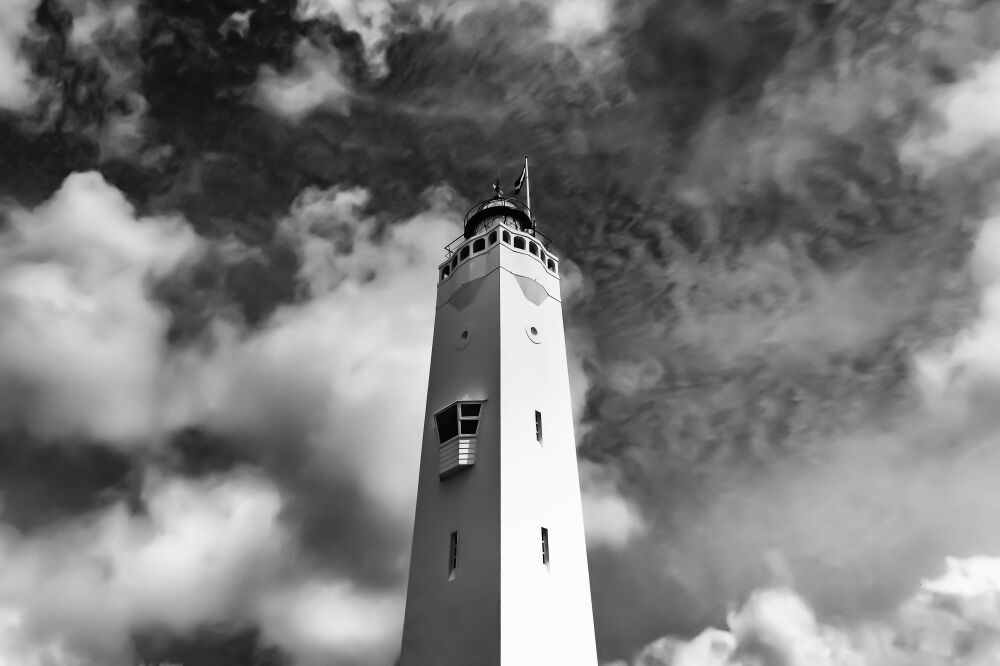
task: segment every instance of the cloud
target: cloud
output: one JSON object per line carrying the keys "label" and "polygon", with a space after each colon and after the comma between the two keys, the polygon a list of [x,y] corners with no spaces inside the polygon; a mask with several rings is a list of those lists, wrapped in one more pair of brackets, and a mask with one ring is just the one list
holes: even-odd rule
{"label": "cloud", "polygon": [[382,230],[376,220],[361,213],[370,196],[364,190],[335,188],[324,190],[309,188],[292,204],[290,215],[279,224],[278,235],[292,244],[300,258],[299,280],[310,298],[278,309],[260,330],[247,336],[223,323],[217,328],[215,349],[207,360],[197,351],[184,361],[199,366],[197,384],[189,388],[189,410],[202,413],[205,424],[223,431],[268,431],[267,422],[304,423],[318,463],[359,480],[368,499],[408,523],[411,516],[432,333],[436,269],[444,245],[459,233],[456,215],[440,207],[441,197],[431,192],[429,211]]}
{"label": "cloud", "polygon": [[0,5],[0,108],[16,112],[28,110],[33,106],[37,98],[29,61],[25,57],[21,50],[21,43],[30,33],[33,22],[33,16],[38,0],[8,0]]}
{"label": "cloud", "polygon": [[6,567],[0,577],[0,607],[18,616],[25,635],[42,645],[53,644],[72,654],[117,663],[128,661],[130,630],[161,625],[180,632],[204,623],[226,621],[244,611],[241,595],[249,602],[260,593],[260,579],[271,576],[289,545],[277,522],[281,496],[266,482],[251,475],[197,482],[178,479],[152,480],[143,488],[144,515],[136,515],[122,502],[97,514],[24,537],[8,531],[0,542]]}
{"label": "cloud", "polygon": [[[284,455],[306,456],[311,474],[355,504],[323,512],[333,551],[322,576],[294,562],[294,533],[277,521],[279,513],[299,528],[308,489],[293,486],[288,504],[278,488],[258,478],[236,475],[203,482],[169,478],[148,483],[142,496],[149,519],[131,514],[125,504],[29,538],[12,537],[3,543],[12,578],[0,579],[0,604],[13,612],[11,645],[46,646],[109,659],[125,659],[128,631],[146,625],[183,633],[203,624],[233,620],[262,626],[264,635],[307,662],[390,657],[397,647],[407,535],[411,527],[432,328],[436,268],[443,248],[460,230],[446,190],[428,192],[428,211],[389,227],[363,212],[370,196],[362,189],[305,190],[278,226],[277,239],[299,253],[302,301],[281,307],[256,331],[220,314],[203,337],[184,347],[167,346],[168,313],[148,295],[153,285],[204,254],[208,245],[179,218],[138,218],[124,197],[96,174],[74,174],[49,201],[33,211],[15,210],[0,242],[0,305],[5,323],[0,338],[6,428],[24,427],[42,438],[90,437],[116,446],[162,446],[178,427],[197,427],[245,441],[244,446],[281,447]],[[378,590],[368,589],[351,567],[387,571]],[[380,529],[395,535],[376,556],[370,554]],[[362,544],[365,562],[346,563]]]}
{"label": "cloud", "polygon": [[[658,639],[641,650],[632,662],[634,666],[750,666],[760,664],[781,664],[785,666],[864,666],[860,655],[852,649],[846,636],[837,629],[820,624],[807,604],[790,589],[764,589],[754,593],[739,610],[729,614],[727,630],[707,629],[691,640],[669,637]],[[625,662],[617,662],[611,666],[625,666]]]}
{"label": "cloud", "polygon": [[348,102],[352,94],[341,71],[339,59],[336,52],[322,49],[303,38],[296,45],[294,54],[295,60],[293,67],[287,72],[279,73],[267,65],[261,67],[253,95],[255,104],[271,113],[297,122],[311,112],[320,108],[331,108],[345,115],[348,111]]}
{"label": "cloud", "polygon": [[0,314],[5,324],[0,330],[0,422],[9,428],[22,427],[42,437],[87,437],[129,445],[163,431],[160,409],[160,373],[167,354],[165,337],[170,314],[149,295],[151,285],[197,257],[203,244],[183,221],[171,217],[136,218],[133,207],[97,173],[70,175],[49,202],[32,211],[16,210],[0,235]]}
{"label": "cloud", "polygon": [[398,655],[403,616],[403,598],[396,592],[362,592],[348,581],[325,581],[307,580],[299,586],[280,591],[264,600],[261,615],[265,638],[283,647],[296,656],[298,664],[319,666],[330,663],[330,656],[336,656],[340,663],[389,663]]}
{"label": "cloud", "polygon": [[631,397],[642,391],[651,389],[663,378],[664,370],[662,364],[652,358],[645,358],[641,360],[616,362],[607,364],[605,381],[608,387],[625,395]]}
{"label": "cloud", "polygon": [[979,317],[954,339],[922,352],[915,360],[918,386],[928,407],[936,415],[957,428],[972,428],[988,426],[996,423],[995,401],[1000,390],[1000,251],[1000,216],[992,216],[984,221],[975,244],[971,260],[972,273],[980,289]]}
{"label": "cloud", "polygon": [[643,534],[648,530],[648,526],[638,506],[621,495],[619,488],[621,482],[620,475],[611,467],[584,460],[580,460],[580,478],[587,543],[589,547],[604,547],[620,550],[632,539]]}
{"label": "cloud", "polygon": [[301,555],[290,531],[279,521],[285,500],[274,485],[250,472],[235,473],[198,481],[176,478],[151,478],[142,491],[143,513],[137,514],[121,503],[85,518],[22,537],[8,531],[0,535],[0,549],[6,566],[0,574],[0,662],[21,664],[25,654],[39,663],[71,664],[126,664],[131,662],[130,632],[145,629],[165,629],[178,635],[216,622],[262,628],[264,637],[305,663],[322,660],[390,656],[396,651],[402,611],[397,595],[359,590],[348,581],[314,568]]}
{"label": "cloud", "polygon": [[94,0],[66,0],[64,4],[73,16],[68,38],[69,52],[77,62],[95,67],[102,73],[101,82],[104,109],[95,127],[83,129],[96,140],[101,152],[101,161],[112,159],[132,160],[138,157],[144,145],[147,126],[148,103],[142,93],[142,80],[143,62],[140,54],[142,29],[135,0],[115,0],[111,2],[98,2]]}
{"label": "cloud", "polygon": [[944,89],[937,94],[932,106],[936,122],[930,128],[924,127],[911,132],[902,148],[902,158],[921,165],[931,172],[945,164],[954,163],[979,151],[996,152],[1000,131],[996,119],[1000,114],[1000,53],[995,53],[991,59],[976,66],[972,75]]}
{"label": "cloud", "polygon": [[603,34],[609,28],[611,17],[611,8],[607,0],[557,0],[553,4],[550,11],[550,38],[555,41],[571,44],[581,42],[592,36]]}
{"label": "cloud", "polygon": [[[854,623],[822,622],[800,596],[790,588],[766,588],[755,591],[739,609],[729,613],[725,629],[708,628],[690,640],[667,636],[647,644],[631,662],[634,666],[754,666],[765,664],[796,666],[987,666],[1000,657],[1000,559],[986,557],[948,558],[944,575],[920,582],[920,588],[889,613]],[[627,666],[623,660],[608,666]]]}
{"label": "cloud", "polygon": [[209,246],[181,220],[167,217],[137,218],[125,198],[96,174],[73,174],[49,202],[32,211],[16,210],[0,244],[0,308],[6,325],[0,331],[0,422],[7,429],[23,428],[43,439],[87,438],[123,448],[162,446],[179,428],[198,427],[266,449],[280,442],[290,455],[298,444],[319,470],[358,490],[367,505],[404,535],[412,524],[412,507],[431,342],[436,268],[444,245],[458,234],[458,220],[433,192],[427,212],[387,228],[361,211],[369,195],[361,190],[306,190],[279,226],[278,237],[300,254],[304,301],[280,307],[253,332],[222,312],[212,319],[207,334],[181,347],[167,344],[170,313],[150,295],[154,285],[196,261]]}
{"label": "cloud", "polygon": [[347,31],[355,32],[361,37],[369,67],[376,76],[381,76],[388,72],[385,60],[385,52],[389,40],[397,30],[402,28],[395,19],[396,7],[388,0],[304,0],[297,5],[297,14],[302,20],[320,19],[335,20]]}
{"label": "cloud", "polygon": [[[291,247],[299,256],[300,301],[281,306],[256,330],[220,313],[203,337],[183,346],[167,346],[168,312],[151,297],[152,286],[210,252],[232,254],[226,240],[216,249],[177,217],[139,217],[120,193],[94,173],[72,175],[50,201],[31,211],[15,210],[0,244],[0,265],[5,327],[0,339],[0,368],[15,406],[4,413],[7,427],[23,426],[42,438],[90,437],[117,446],[162,446],[179,427],[196,427],[243,441],[244,448],[281,446],[287,455],[304,456],[312,473],[334,488],[353,488],[351,515],[369,515],[368,524],[330,512],[331,549],[344,551],[382,528],[394,532],[393,545],[364,564],[394,573],[376,590],[341,568],[346,554],[327,557],[328,573],[316,574],[290,556],[300,548],[279,515],[296,525],[302,507],[275,487],[257,477],[239,475],[202,481],[152,478],[142,493],[149,519],[132,515],[124,504],[32,537],[5,542],[23,586],[0,587],[16,620],[18,642],[123,660],[129,631],[148,625],[183,633],[208,623],[234,620],[263,627],[264,636],[312,663],[335,653],[348,660],[391,653],[398,637],[405,538],[410,530],[432,329],[436,267],[444,245],[460,231],[447,190],[429,191],[425,213],[391,226],[365,213],[371,195],[361,188],[306,189],[277,226],[275,241]],[[611,468],[583,462],[581,470],[589,543],[617,550],[647,528],[639,510],[620,493],[620,476]],[[88,599],[100,597],[106,628],[87,626]],[[580,405],[588,383],[580,353],[576,385]],[[31,596],[27,587],[40,585],[42,566],[51,572],[51,585]],[[60,610],[54,608],[55,589],[71,590]],[[187,606],[187,598],[199,598],[197,609]],[[291,496],[312,491],[290,487]]]}
{"label": "cloud", "polygon": [[74,16],[68,42],[72,56],[79,62],[96,66],[102,73],[102,92],[105,97],[103,113],[95,128],[85,130],[93,135],[100,149],[101,162],[111,159],[134,160],[140,155],[146,139],[148,103],[142,93],[141,25],[136,0],[115,0],[111,2],[97,2],[93,0],[67,0],[65,4]]}
{"label": "cloud", "polygon": [[[39,26],[30,21],[39,2],[16,0],[0,7],[0,106],[19,112],[19,128],[27,133],[42,134],[57,130],[62,134],[83,137],[100,148],[100,161],[136,158],[142,149],[145,138],[148,103],[141,91],[143,63],[140,53],[141,29],[136,0],[63,0],[46,4]],[[71,74],[76,82],[74,86],[61,85],[57,78]],[[17,46],[30,32],[27,53],[21,53]],[[5,89],[15,98],[15,103],[4,104]]]}
{"label": "cloud", "polygon": [[589,374],[596,359],[596,346],[592,335],[585,325],[576,323],[575,318],[577,305],[588,299],[592,294],[593,286],[580,269],[569,257],[562,257],[560,264],[560,289],[564,312],[568,370],[574,426],[577,446],[581,444],[589,431],[589,426],[584,421],[584,411],[586,407],[588,394],[593,382]]}
{"label": "cloud", "polygon": [[[609,0],[532,0],[528,3],[511,0],[488,2],[481,0],[407,0],[400,2],[385,0],[305,0],[298,5],[297,15],[302,20],[323,20],[337,23],[345,30],[359,34],[369,70],[374,77],[385,77],[390,70],[386,58],[389,45],[400,35],[418,30],[444,26],[455,28],[459,40],[465,39],[462,23],[477,16],[487,17],[487,21],[510,20],[502,29],[511,33],[502,40],[522,52],[533,49],[539,44],[559,44],[571,47],[582,47],[593,38],[604,34],[611,28],[613,9]],[[548,18],[548,25],[534,26],[516,25],[518,16],[532,15],[532,11]],[[581,60],[593,60],[595,64],[608,60],[608,54],[587,53]],[[537,34],[542,39],[535,39],[532,27],[543,27]]]}
{"label": "cloud", "polygon": [[[126,445],[187,426],[208,425],[227,430],[257,426],[284,409],[361,436],[346,417],[359,407],[371,416],[389,407],[401,415],[412,413],[424,389],[433,311],[434,275],[442,246],[458,232],[453,215],[437,208],[385,231],[359,211],[369,196],[362,190],[307,190],[293,205],[278,234],[302,256],[300,278],[311,299],[279,308],[259,331],[251,332],[223,316],[215,320],[210,335],[185,348],[171,349],[166,343],[170,314],[150,296],[154,284],[198,259],[209,246],[181,218],[137,218],[124,196],[95,173],[71,175],[49,202],[32,211],[14,210],[0,246],[0,305],[7,323],[0,335],[0,361],[7,408],[1,412],[8,427],[23,426],[43,437],[86,436]],[[385,377],[414,373],[414,383],[382,394]],[[367,448],[339,444],[344,451]],[[381,455],[378,448],[357,455]]]}
{"label": "cloud", "polygon": [[86,49],[91,47],[102,38],[102,33],[106,33],[122,35],[131,33],[138,28],[137,8],[132,0],[113,0],[109,2],[99,2],[95,0],[63,0],[62,4],[68,8],[74,17],[69,35],[70,44],[77,49]]}
{"label": "cloud", "polygon": [[[858,256],[841,267],[824,269],[796,255],[791,243],[779,239],[744,251],[735,259],[695,259],[681,256],[669,270],[678,287],[670,295],[679,315],[671,333],[676,342],[705,352],[709,363],[733,368],[765,353],[780,360],[809,360],[864,349],[891,331],[920,308],[927,291],[939,277],[935,272],[913,262],[910,239],[902,239],[897,246],[872,251],[868,256]],[[607,377],[610,385],[629,396],[641,385],[647,389],[665,374],[654,359],[611,366]],[[727,261],[727,270],[721,270],[720,262]]]}
{"label": "cloud", "polygon": [[1000,338],[1000,208],[995,171],[980,159],[985,154],[994,161],[1000,154],[996,150],[1000,132],[994,119],[1000,112],[1000,52],[995,52],[989,60],[975,65],[968,77],[936,91],[933,106],[938,115],[938,123],[920,134],[913,132],[904,139],[901,148],[903,158],[924,168],[926,175],[935,176],[940,169],[952,167],[960,173],[957,183],[947,182],[946,187],[980,185],[988,214],[980,221],[968,268],[980,302],[977,315],[958,335],[922,350],[915,358],[916,383],[927,408],[950,428],[975,436],[985,434],[984,429],[995,423],[993,406],[1000,391],[1000,354],[997,349]]}
{"label": "cloud", "polygon": [[[612,463],[599,463],[580,458],[578,462],[583,513],[587,543],[590,548],[601,547],[619,551],[632,539],[646,533],[648,525],[637,505],[622,495],[620,488],[622,481],[620,473]],[[592,334],[584,325],[572,323],[575,306],[590,297],[593,286],[573,260],[564,258],[561,262],[561,292],[567,321],[565,325],[568,370],[576,443],[578,448],[589,435],[592,426],[584,420],[589,391],[594,383],[590,375],[597,371],[595,367],[597,354]]]}
{"label": "cloud", "polygon": [[91,661],[69,651],[58,640],[40,639],[32,635],[26,625],[24,614],[16,610],[0,609],[0,659],[2,663],[20,666],[93,666]]}

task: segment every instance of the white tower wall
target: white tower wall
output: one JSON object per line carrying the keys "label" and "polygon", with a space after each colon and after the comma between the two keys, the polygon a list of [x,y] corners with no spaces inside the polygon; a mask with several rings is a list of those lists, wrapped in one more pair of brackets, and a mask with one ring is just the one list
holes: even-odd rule
{"label": "white tower wall", "polygon": [[[503,242],[503,237],[458,265],[439,285],[401,658],[401,666],[597,666],[596,652],[558,278],[540,257]],[[439,477],[440,443],[433,415],[460,400],[484,400],[478,428],[475,463],[444,478]],[[458,532],[458,559],[454,577],[448,580],[450,533]],[[542,563],[542,527],[548,529],[549,563]],[[542,443],[536,439],[535,411],[542,414]],[[498,232],[518,233],[500,224]]]}

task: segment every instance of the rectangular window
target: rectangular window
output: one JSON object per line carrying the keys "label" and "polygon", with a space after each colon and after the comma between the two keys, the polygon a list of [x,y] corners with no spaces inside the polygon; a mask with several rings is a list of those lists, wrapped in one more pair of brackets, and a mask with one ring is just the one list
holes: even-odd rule
{"label": "rectangular window", "polygon": [[543,527],[541,528],[542,548],[542,561],[547,567],[549,564],[550,555],[549,544],[549,536],[547,528]]}
{"label": "rectangular window", "polygon": [[448,564],[449,580],[454,580],[457,567],[458,547],[458,534],[456,530],[450,533],[449,557]]}
{"label": "rectangular window", "polygon": [[435,415],[436,427],[441,445],[460,435],[467,436],[473,436],[477,434],[482,402],[457,402],[442,410]]}
{"label": "rectangular window", "polygon": [[459,434],[458,431],[457,404],[453,404],[441,412],[436,415],[436,419],[439,438],[441,443],[446,442]]}
{"label": "rectangular window", "polygon": [[541,412],[536,410],[535,413],[535,418],[536,440],[541,444],[543,440],[542,429],[542,417]]}

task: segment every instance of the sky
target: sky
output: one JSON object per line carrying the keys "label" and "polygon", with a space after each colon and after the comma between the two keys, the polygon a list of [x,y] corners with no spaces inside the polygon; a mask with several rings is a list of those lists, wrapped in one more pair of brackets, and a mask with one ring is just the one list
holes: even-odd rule
{"label": "sky", "polygon": [[604,666],[982,666],[1000,663],[1000,417],[1000,4],[980,0],[4,0],[0,2],[0,666],[389,665],[398,657],[438,264],[469,206],[490,195],[497,172],[511,184],[530,154],[534,213],[560,261],[599,658]]}

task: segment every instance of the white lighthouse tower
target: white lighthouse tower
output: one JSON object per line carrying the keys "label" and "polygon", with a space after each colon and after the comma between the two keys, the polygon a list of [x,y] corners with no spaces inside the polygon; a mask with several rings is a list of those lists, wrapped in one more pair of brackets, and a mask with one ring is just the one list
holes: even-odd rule
{"label": "white lighthouse tower", "polygon": [[597,659],[565,347],[558,263],[535,228],[527,205],[499,195],[474,207],[466,217],[464,235],[448,246],[445,262],[440,265],[433,344],[400,666],[596,666]]}

